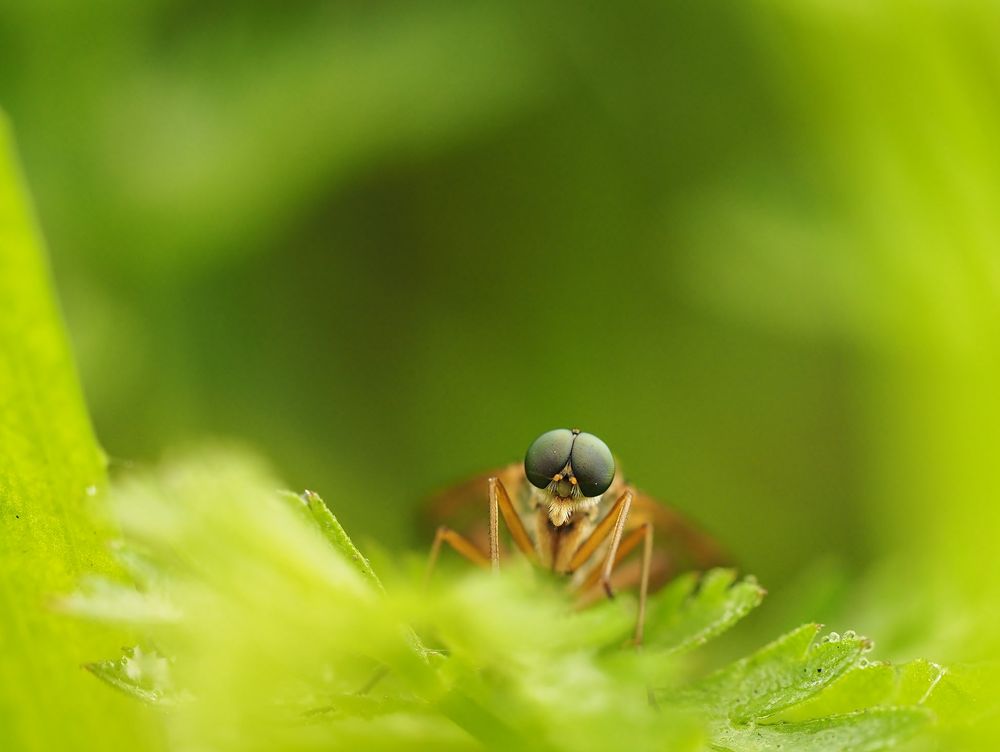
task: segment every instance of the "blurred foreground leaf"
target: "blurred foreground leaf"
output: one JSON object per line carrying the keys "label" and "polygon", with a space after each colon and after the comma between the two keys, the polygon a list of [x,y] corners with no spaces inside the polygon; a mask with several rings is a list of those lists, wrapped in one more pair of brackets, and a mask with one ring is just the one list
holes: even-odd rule
{"label": "blurred foreground leaf", "polygon": [[223,750],[414,748],[579,750],[614,748],[627,730],[630,750],[885,750],[959,715],[958,703],[946,698],[969,687],[945,682],[947,670],[921,660],[898,668],[868,661],[873,642],[852,632],[818,639],[819,624],[804,625],[747,657],[700,678],[692,674],[684,656],[733,625],[761,602],[763,591],[752,578],[738,579],[732,569],[683,576],[651,597],[646,648],[638,651],[622,645],[635,617],[636,600],[625,596],[579,612],[560,587],[526,567],[508,566],[501,578],[477,571],[426,591],[408,576],[389,579],[385,588],[318,495],[274,492],[278,482],[252,457],[211,448],[167,464],[161,472],[133,475],[112,494],[126,537],[118,556],[136,580],[130,599],[122,596],[126,586],[92,581],[62,605],[81,614],[145,625],[144,640],[165,650],[165,658],[136,648],[90,667],[103,681],[147,702],[173,705],[167,723],[178,744]]}
{"label": "blurred foreground leaf", "polygon": [[148,703],[170,705],[182,699],[182,696],[173,693],[168,659],[154,651],[147,651],[137,645],[124,651],[119,659],[101,661],[87,665],[87,669],[110,685],[136,698]]}
{"label": "blurred foreground leaf", "polygon": [[323,534],[333,547],[348,559],[362,575],[378,588],[382,590],[382,585],[366,557],[359,551],[336,518],[319,495],[307,490],[300,495],[286,494],[291,503],[300,502]]}
{"label": "blurred foreground leaf", "polygon": [[109,573],[113,566],[103,547],[104,532],[94,523],[94,497],[104,484],[104,462],[87,417],[64,332],[50,292],[49,276],[41,254],[42,245],[22,183],[5,121],[0,114],[0,750],[123,749],[137,744],[137,708],[108,693],[97,692],[79,664],[121,644],[121,638],[103,627],[68,620],[50,611],[47,604],[54,595],[73,589],[81,573]]}

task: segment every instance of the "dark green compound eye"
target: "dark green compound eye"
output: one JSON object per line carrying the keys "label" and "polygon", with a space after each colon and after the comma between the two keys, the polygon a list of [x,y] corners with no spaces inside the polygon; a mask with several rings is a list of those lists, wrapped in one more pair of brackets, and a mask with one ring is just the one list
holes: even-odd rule
{"label": "dark green compound eye", "polygon": [[571,452],[570,462],[582,494],[587,497],[595,497],[604,493],[610,487],[615,475],[615,462],[610,450],[604,442],[592,434],[581,433],[576,436]]}
{"label": "dark green compound eye", "polygon": [[554,476],[562,471],[569,460],[576,436],[569,429],[555,429],[547,432],[538,437],[529,447],[526,453],[524,463],[526,475],[531,484],[544,490],[551,483]]}
{"label": "dark green compound eye", "polygon": [[561,473],[568,462],[582,494],[587,497],[599,496],[609,488],[615,475],[615,465],[613,457],[607,445],[594,435],[565,429],[556,429],[542,434],[531,445],[526,453],[524,465],[527,478],[535,486],[542,489],[547,488],[555,475]]}

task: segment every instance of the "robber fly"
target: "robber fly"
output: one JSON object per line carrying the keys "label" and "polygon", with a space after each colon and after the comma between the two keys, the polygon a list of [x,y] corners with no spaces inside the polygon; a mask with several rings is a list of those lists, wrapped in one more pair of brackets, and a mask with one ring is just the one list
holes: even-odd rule
{"label": "robber fly", "polygon": [[[642,642],[647,594],[684,569],[706,569],[725,562],[719,545],[676,512],[650,498],[625,481],[609,448],[600,438],[576,429],[557,429],[541,434],[528,448],[523,463],[515,463],[473,479],[433,497],[427,507],[431,521],[438,524],[426,571],[429,579],[444,543],[473,563],[498,571],[502,557],[499,530],[501,516],[519,552],[537,565],[568,577],[571,587],[585,604],[605,595],[612,597],[616,589],[639,586],[639,606],[634,638],[636,645]],[[639,546],[643,547],[638,561],[623,561]],[[488,501],[488,517],[484,520],[482,504],[484,490]]]}

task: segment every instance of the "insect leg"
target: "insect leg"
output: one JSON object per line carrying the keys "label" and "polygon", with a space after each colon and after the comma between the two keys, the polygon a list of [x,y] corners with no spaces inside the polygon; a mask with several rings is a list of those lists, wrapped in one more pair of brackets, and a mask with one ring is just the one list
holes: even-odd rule
{"label": "insect leg", "polygon": [[[621,570],[616,568],[623,560],[627,556],[644,541],[646,527],[652,527],[651,523],[647,522],[632,530],[623,537],[615,558],[616,573]],[[585,579],[576,586],[576,591],[582,594],[589,591],[601,581],[602,567],[594,567],[587,575]]]}
{"label": "insect leg", "polygon": [[617,500],[605,516],[597,525],[589,536],[574,553],[567,568],[567,572],[574,572],[587,561],[607,538],[611,534],[611,541],[602,573],[601,581],[610,598],[613,594],[610,587],[610,575],[621,540],[624,528],[633,499],[632,489],[626,489]]}
{"label": "insect leg", "polygon": [[601,582],[609,598],[614,595],[611,583],[611,577],[617,553],[622,537],[625,525],[631,505],[632,497],[631,492],[626,491],[624,496],[625,500],[619,513],[613,529],[607,556],[602,570]]}
{"label": "insect leg", "polygon": [[639,604],[634,641],[634,645],[642,645],[649,583],[652,560],[653,546],[653,524],[646,522],[638,530],[643,530],[643,553],[640,583]]}
{"label": "insect leg", "polygon": [[488,479],[490,519],[489,531],[490,535],[490,560],[494,571],[499,571],[499,517],[501,513],[514,541],[523,554],[531,560],[535,560],[535,551],[531,539],[526,530],[520,517],[517,512],[503,483],[496,476]]}
{"label": "insect leg", "polygon": [[[624,579],[617,577],[617,586],[629,586],[634,582],[637,573],[639,582],[639,606],[633,644],[638,645],[642,643],[650,576],[652,568],[654,527],[649,521],[629,532],[622,540],[612,565],[612,570],[641,543],[644,547],[639,571],[633,569],[625,573]],[[584,595],[583,603],[588,602],[587,593],[602,580],[603,568],[595,568],[578,587],[578,592]],[[622,571],[618,569],[615,574],[621,575]]]}
{"label": "insect leg", "polygon": [[440,553],[442,544],[447,543],[457,552],[476,565],[485,567],[489,565],[490,561],[472,542],[454,530],[445,526],[440,526],[437,530],[429,557],[424,579],[424,587],[428,584]]}

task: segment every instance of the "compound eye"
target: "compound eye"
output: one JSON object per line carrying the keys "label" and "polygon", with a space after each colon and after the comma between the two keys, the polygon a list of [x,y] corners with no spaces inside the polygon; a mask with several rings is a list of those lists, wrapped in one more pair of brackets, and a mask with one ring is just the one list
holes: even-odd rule
{"label": "compound eye", "polygon": [[588,498],[602,495],[610,487],[615,475],[615,461],[607,445],[593,434],[579,433],[572,448],[571,464],[582,493]]}
{"label": "compound eye", "polygon": [[530,445],[526,453],[524,463],[526,476],[531,484],[538,488],[543,489],[547,488],[552,481],[554,476],[562,471],[569,460],[574,441],[574,433],[567,429],[555,429],[542,434]]}

